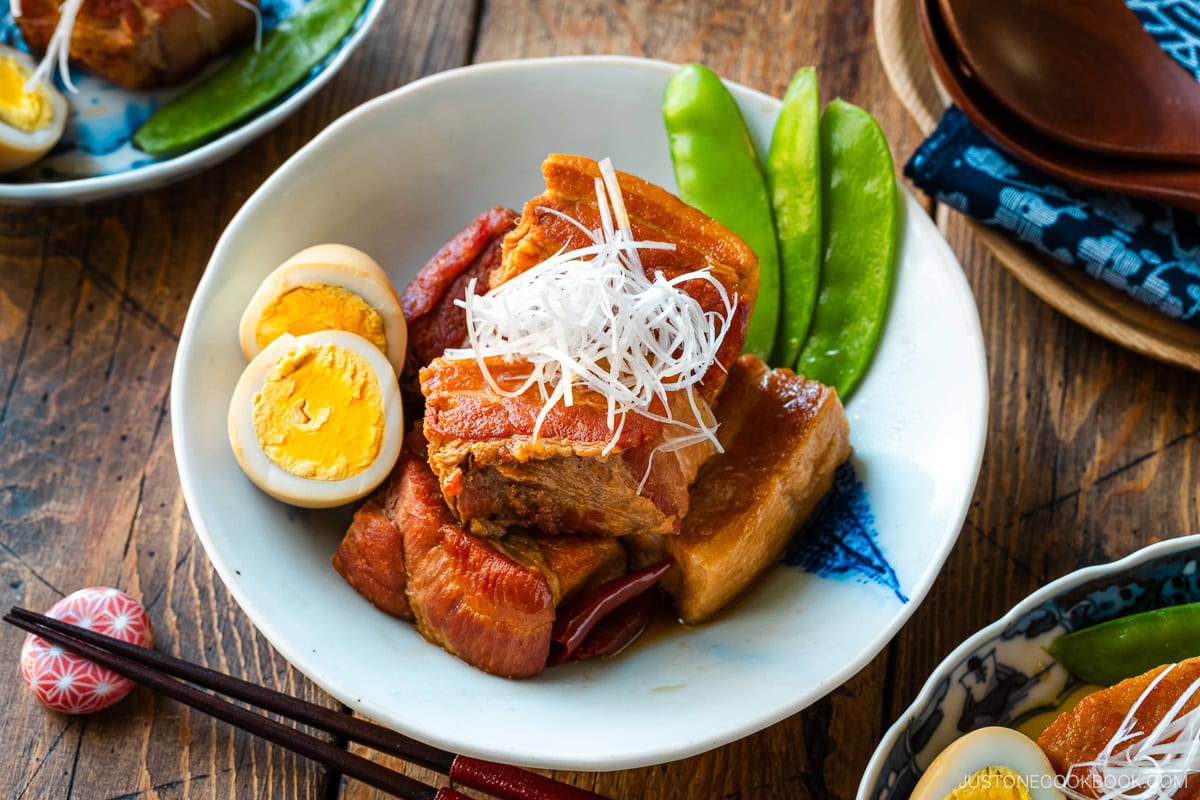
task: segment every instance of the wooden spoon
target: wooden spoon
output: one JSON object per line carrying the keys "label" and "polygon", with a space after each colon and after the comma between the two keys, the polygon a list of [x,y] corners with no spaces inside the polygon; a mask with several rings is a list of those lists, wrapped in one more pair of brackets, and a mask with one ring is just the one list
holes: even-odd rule
{"label": "wooden spoon", "polygon": [[1019,119],[1042,134],[1074,147],[1129,158],[1200,163],[1200,82],[1166,54],[1122,0],[938,0],[943,20],[959,55],[980,85]]}
{"label": "wooden spoon", "polygon": [[935,71],[949,95],[972,122],[1006,151],[1049,174],[1068,182],[1128,195],[1156,200],[1200,212],[1200,167],[1184,164],[1172,164],[1121,159],[1068,147],[1029,128],[990,96],[968,73],[969,67],[960,64],[937,7],[938,0],[920,0],[917,4],[925,46]]}

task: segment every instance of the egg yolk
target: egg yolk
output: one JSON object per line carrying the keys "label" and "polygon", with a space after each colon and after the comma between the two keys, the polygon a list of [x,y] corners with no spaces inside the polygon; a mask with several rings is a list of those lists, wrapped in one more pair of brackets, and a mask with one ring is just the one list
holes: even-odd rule
{"label": "egg yolk", "polygon": [[386,353],[387,342],[381,315],[358,295],[342,287],[328,284],[305,284],[286,291],[271,301],[264,310],[255,330],[258,345],[261,350],[285,332],[297,336],[327,330],[340,330],[358,334]]}
{"label": "egg yolk", "polygon": [[24,87],[29,74],[14,56],[0,56],[0,121],[27,133],[49,126],[53,116],[53,109],[47,93],[40,87],[31,93],[26,93]]}
{"label": "egg yolk", "polygon": [[375,461],[381,449],[385,425],[385,415],[379,379],[363,357],[343,347],[324,345],[296,347],[280,359],[268,374],[261,390],[254,396],[254,427],[260,446],[272,462],[289,473],[304,478],[332,481],[345,479],[361,473]]}
{"label": "egg yolk", "polygon": [[1014,771],[1004,767],[992,766],[977,771],[969,776],[943,800],[1030,800],[1030,795],[1027,787],[1021,777]]}

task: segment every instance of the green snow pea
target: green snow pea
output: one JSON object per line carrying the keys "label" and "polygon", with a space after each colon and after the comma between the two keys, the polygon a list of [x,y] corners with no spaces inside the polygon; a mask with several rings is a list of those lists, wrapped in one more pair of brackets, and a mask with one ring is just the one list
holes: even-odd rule
{"label": "green snow pea", "polygon": [[247,48],[206,79],[169,102],[150,117],[134,134],[133,143],[147,154],[158,155],[181,152],[200,145],[267,106],[302,81],[345,37],[362,11],[366,0],[311,0],[263,37],[261,49]]}
{"label": "green snow pea", "polygon": [[735,100],[715,73],[702,65],[691,64],[681,67],[667,83],[662,107],[680,198],[725,225],[744,240],[759,258],[759,289],[746,336],[745,349],[767,361],[774,345],[779,309],[779,267],[775,229],[765,179],[754,147]]}
{"label": "green snow pea", "polygon": [[1116,619],[1060,636],[1047,648],[1048,652],[1069,671],[1088,682],[1108,686],[1144,673],[1157,666],[1200,656],[1200,603],[1193,603],[1140,613]]}
{"label": "green snow pea", "polygon": [[891,154],[882,130],[866,111],[839,99],[828,104],[820,122],[823,211],[823,257],[819,290],[810,330],[796,365],[796,372],[836,388],[842,400],[846,400],[862,378],[878,345],[890,297],[899,231],[899,203]]}
{"label": "green snow pea", "polygon": [[797,72],[788,88],[775,126],[766,164],[766,174],[773,210],[779,250],[781,283],[779,321],[772,361],[773,366],[794,366],[808,332],[817,294],[821,268],[822,220],[818,82],[815,68],[807,67]]}

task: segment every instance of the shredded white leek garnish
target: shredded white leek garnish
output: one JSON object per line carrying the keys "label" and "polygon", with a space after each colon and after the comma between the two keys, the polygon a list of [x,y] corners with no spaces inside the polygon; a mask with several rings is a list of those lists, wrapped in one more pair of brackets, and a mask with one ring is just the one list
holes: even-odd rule
{"label": "shredded white leek garnish", "polygon": [[254,14],[256,22],[255,37],[255,49],[256,53],[261,51],[263,28],[263,20],[261,12],[257,4],[248,0],[233,0],[236,4],[248,9]]}
{"label": "shredded white leek garnish", "polygon": [[211,19],[212,15],[210,11],[202,5],[196,0],[188,0],[189,5],[202,16],[207,19]]}
{"label": "shredded white leek garnish", "polygon": [[[673,451],[707,440],[721,451],[712,414],[696,390],[713,363],[730,325],[735,301],[707,267],[668,279],[660,272],[646,276],[638,251],[676,249],[671,242],[635,241],[612,164],[607,158],[599,164],[603,180],[596,178],[596,193],[601,224],[599,230],[587,230],[580,222],[549,208],[541,211],[558,215],[583,230],[594,243],[575,250],[561,252],[480,296],[474,293],[474,280],[459,306],[465,309],[469,347],[445,351],[446,359],[475,360],[491,389],[501,396],[516,397],[536,386],[544,402],[532,432],[535,441],[549,412],[555,405],[572,406],[575,385],[591,390],[607,399],[607,424],[612,435],[603,451],[606,456],[615,448],[628,414],[638,414],[666,424],[666,440],[654,450]],[[527,363],[532,371],[520,386],[501,388],[489,370],[486,359],[499,357],[506,363]],[[706,310],[680,286],[690,281],[705,281],[715,289],[724,307],[723,313]],[[684,391],[692,418],[679,420],[672,411],[671,395]]]}
{"label": "shredded white leek garnish", "polygon": [[48,82],[50,73],[56,66],[65,88],[72,93],[78,93],[78,89],[72,82],[69,71],[70,42],[75,22],[84,0],[64,0],[59,8],[59,19],[48,43],[44,56],[23,87],[26,93],[32,93],[44,81]]}
{"label": "shredded white leek garnish", "polygon": [[1180,712],[1200,689],[1200,679],[1193,683],[1180,696],[1158,724],[1150,731],[1138,730],[1137,713],[1147,698],[1176,665],[1171,665],[1154,679],[1133,705],[1106,746],[1093,760],[1072,765],[1062,788],[1064,793],[1073,800],[1092,800],[1092,795],[1082,794],[1077,788],[1087,779],[1100,792],[1098,800],[1168,800],[1182,788],[1189,777],[1200,778],[1200,706],[1186,713]]}
{"label": "shredded white leek garnish", "polygon": [[17,18],[21,16],[22,12],[20,0],[10,0],[10,11],[13,18]]}

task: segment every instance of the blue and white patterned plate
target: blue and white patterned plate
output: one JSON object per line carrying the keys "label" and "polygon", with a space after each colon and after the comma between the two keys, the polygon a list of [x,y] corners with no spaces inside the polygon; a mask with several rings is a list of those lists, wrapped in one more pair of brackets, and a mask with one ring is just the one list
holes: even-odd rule
{"label": "blue and white patterned plate", "polygon": [[912,704],[886,734],[867,767],[858,791],[858,800],[906,800],[923,772],[940,752],[964,733],[990,725],[1008,725],[1028,712],[1051,705],[1076,680],[1044,650],[1059,635],[1111,619],[1166,606],[1200,601],[1200,534],[1150,545],[1119,561],[1078,570],[1051,583],[1026,598],[1001,619],[969,638],[939,665]]}
{"label": "blue and white patterned plate", "polygon": [[[79,93],[63,92],[70,110],[63,138],[47,156],[19,172],[0,177],[0,204],[39,205],[86,202],[133,192],[152,190],[202,170],[230,156],[294,112],[335,74],[372,26],[386,0],[368,0],[348,37],[291,92],[262,112],[203,146],[176,156],[156,158],[139,151],[130,141],[134,132],[157,108],[186,89],[189,84],[151,91],[126,90],[80,70],[72,70],[71,78]],[[261,0],[264,29],[269,30],[309,0]],[[0,42],[27,50],[6,3],[0,15]]]}

